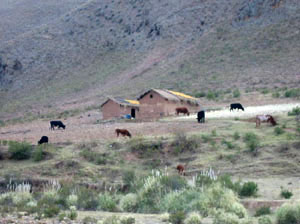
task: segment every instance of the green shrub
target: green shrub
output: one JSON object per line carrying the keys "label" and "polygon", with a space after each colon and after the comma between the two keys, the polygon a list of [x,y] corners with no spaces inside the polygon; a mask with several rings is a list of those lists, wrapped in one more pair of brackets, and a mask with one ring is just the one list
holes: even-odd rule
{"label": "green shrub", "polygon": [[247,182],[243,184],[239,193],[240,196],[245,197],[255,196],[258,190],[258,187],[256,183],[254,182],[250,181],[248,182]]}
{"label": "green shrub", "polygon": [[234,182],[232,180],[230,175],[224,174],[226,175],[223,175],[219,177],[218,178],[218,182],[219,182],[225,187],[232,190],[237,193],[239,193],[241,189],[241,185],[240,181]]}
{"label": "green shrub", "polygon": [[239,90],[240,89],[235,89],[233,92],[233,97],[235,98],[239,98],[241,94]]}
{"label": "green shrub", "polygon": [[233,137],[234,140],[236,140],[240,139],[240,136],[238,132],[236,131],[235,130]]}
{"label": "green shrub", "polygon": [[10,142],[9,145],[9,149],[8,149],[11,155],[10,158],[16,160],[20,160],[29,159],[31,157],[32,149],[32,145],[28,144],[30,143],[22,142],[23,143],[15,142]]}
{"label": "green shrub", "polygon": [[113,216],[107,217],[103,222],[103,224],[119,224],[120,219],[116,216],[114,214]]}
{"label": "green shrub", "polygon": [[100,194],[99,197],[99,206],[98,206],[100,210],[104,211],[108,211],[112,212],[116,211],[117,206],[116,202],[113,197],[113,196],[107,193],[103,194]]}
{"label": "green shrub", "polygon": [[280,196],[286,199],[290,199],[293,195],[294,194],[290,191],[286,189],[281,188],[281,191]]}
{"label": "green shrub", "polygon": [[280,127],[276,127],[274,130],[275,135],[280,135],[284,133],[285,131]]}
{"label": "green shrub", "polygon": [[272,92],[272,97],[275,98],[279,98],[280,97],[280,93],[277,91],[273,93]]}
{"label": "green shrub", "polygon": [[42,161],[44,158],[43,149],[43,145],[39,145],[36,149],[32,154],[33,160],[36,162]]}
{"label": "green shrub", "polygon": [[219,211],[214,218],[213,223],[214,224],[240,224],[240,220],[239,220],[238,216],[232,213],[226,213],[223,211]]}
{"label": "green shrub", "polygon": [[186,216],[184,212],[182,211],[176,211],[178,212],[171,213],[169,218],[169,222],[171,222],[173,224],[183,224],[184,222],[184,220]]}
{"label": "green shrub", "polygon": [[135,190],[134,187],[135,182],[136,178],[136,176],[134,170],[126,170],[123,172],[122,179],[123,183],[128,189],[128,191],[133,191]]}
{"label": "green shrub", "polygon": [[266,88],[263,88],[260,92],[263,94],[268,94],[269,92],[270,91]]}
{"label": "green shrub", "polygon": [[184,151],[188,151],[192,152],[196,150],[198,146],[198,143],[196,139],[192,137],[187,137],[185,133],[183,132],[176,132],[175,135],[174,139],[171,144],[172,149],[173,147],[173,152],[176,154],[186,152]]}
{"label": "green shrub", "polygon": [[284,96],[288,98],[292,97],[293,98],[299,97],[300,95],[300,88],[295,88],[297,89],[292,89],[285,91]]}
{"label": "green shrub", "polygon": [[272,224],[271,218],[268,216],[261,216],[263,217],[259,217],[258,222],[258,224]]}
{"label": "green shrub", "polygon": [[300,222],[300,204],[294,205],[286,204],[282,206],[276,211],[276,218],[277,224],[299,224]]}
{"label": "green shrub", "polygon": [[260,216],[272,214],[271,213],[270,207],[266,206],[264,206],[259,208],[258,208],[255,213],[256,218],[257,217]]}
{"label": "green shrub", "polygon": [[67,215],[70,220],[76,220],[76,219],[78,215],[76,209],[76,207],[75,206],[71,206],[70,211]]}
{"label": "green shrub", "polygon": [[288,112],[288,116],[295,116],[300,115],[300,107],[296,106],[298,107],[293,108],[292,111]]}
{"label": "green shrub", "polygon": [[60,210],[59,206],[57,203],[56,197],[54,197],[50,195],[44,195],[39,201],[38,199],[37,208],[38,212],[38,216],[41,217],[50,218],[55,216],[59,214]]}
{"label": "green shrub", "polygon": [[98,165],[106,164],[107,162],[107,160],[104,154],[99,153],[91,150],[90,148],[87,148],[85,149],[79,153],[79,155],[86,159],[88,161],[94,163]]}
{"label": "green shrub", "polygon": [[0,127],[1,127],[5,126],[5,122],[2,120],[0,120]]}
{"label": "green shrub", "polygon": [[206,95],[206,93],[204,92],[197,92],[197,93],[193,95],[197,98],[205,97]]}
{"label": "green shrub", "polygon": [[189,213],[186,219],[184,220],[184,224],[201,224],[202,219],[201,215],[196,212],[191,212],[193,213]]}
{"label": "green shrub", "polygon": [[135,222],[135,218],[133,217],[122,217],[120,221],[120,224],[134,224]]}
{"label": "green shrub", "polygon": [[250,149],[248,150],[254,154],[252,155],[256,155],[257,153],[258,147],[260,146],[260,142],[258,136],[255,134],[251,132],[249,132],[245,134],[244,139],[244,143],[245,141],[247,148]]}
{"label": "green shrub", "polygon": [[226,145],[228,149],[234,149],[235,147],[235,146],[232,142],[228,141],[227,141],[223,139],[222,142],[222,144]]}
{"label": "green shrub", "polygon": [[160,152],[163,147],[163,144],[161,140],[157,140],[153,141],[148,140],[143,137],[139,136],[138,136],[130,139],[127,143],[131,152],[140,153],[138,154],[142,157],[146,157],[148,158],[150,156],[156,155],[157,152]]}
{"label": "green shrub", "polygon": [[130,193],[126,195],[121,198],[120,203],[120,207],[122,211],[127,212],[136,212],[137,210],[137,199],[138,201],[137,195],[133,193]]}
{"label": "green shrub", "polygon": [[87,189],[84,187],[80,187],[77,193],[78,198],[78,202],[77,203],[78,209],[91,210],[96,210],[99,204],[99,199],[98,201],[97,193],[91,190]]}

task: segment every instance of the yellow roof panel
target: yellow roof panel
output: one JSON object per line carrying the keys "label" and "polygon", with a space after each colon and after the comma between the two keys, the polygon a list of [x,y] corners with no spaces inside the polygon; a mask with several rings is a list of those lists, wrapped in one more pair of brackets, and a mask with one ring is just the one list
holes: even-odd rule
{"label": "yellow roof panel", "polygon": [[139,105],[140,104],[139,101],[135,100],[130,100],[126,99],[124,100],[131,104],[134,104]]}
{"label": "yellow roof panel", "polygon": [[180,92],[179,92],[168,90],[170,92],[175,95],[190,99],[192,99],[196,100],[197,99],[193,97]]}

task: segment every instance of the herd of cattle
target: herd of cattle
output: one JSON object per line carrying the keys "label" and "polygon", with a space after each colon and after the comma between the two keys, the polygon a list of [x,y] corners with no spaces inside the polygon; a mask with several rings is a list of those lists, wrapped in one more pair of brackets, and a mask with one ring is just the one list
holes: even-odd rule
{"label": "herd of cattle", "polygon": [[[270,115],[257,115],[256,118],[256,127],[258,127],[261,123],[262,122],[266,122],[270,123],[274,126],[277,124],[274,118]],[[55,130],[55,126],[58,129],[63,128],[61,129],[66,129],[66,125],[64,125],[62,121],[50,121],[50,130]],[[132,137],[131,133],[126,129],[115,129],[115,134],[116,132],[117,137],[119,137],[119,135],[126,137],[126,136],[130,138]],[[197,113],[197,119],[198,123],[205,123],[205,112],[206,111],[202,110]],[[174,111],[176,111],[176,115],[179,115],[181,113],[185,115],[189,116],[190,113],[186,107],[179,107]],[[234,103],[230,105],[230,111],[232,111],[236,109],[239,111],[240,110],[244,111],[244,110],[243,106],[239,103]],[[184,170],[185,169],[183,165],[179,164],[176,168],[179,174],[181,175],[185,175]],[[50,139],[46,136],[42,136],[40,140],[38,142],[39,146],[41,144],[48,143]]]}
{"label": "herd of cattle", "polygon": [[[268,122],[272,124],[272,125],[276,125],[277,124],[274,118],[270,115],[257,115],[256,118],[256,127],[258,127],[259,126],[261,122]],[[57,129],[61,129],[59,128],[65,129],[67,125],[64,125],[62,121],[50,121],[50,130],[55,130],[55,126]],[[117,138],[120,135],[131,138],[131,133],[126,129],[116,129],[115,132],[117,134]],[[179,107],[175,109],[176,115],[178,115],[181,113],[188,116],[191,115],[186,107]],[[205,123],[205,112],[206,111],[202,110],[197,113],[197,119],[198,123]],[[244,110],[243,106],[239,103],[232,103],[234,104],[230,104],[230,111],[236,110],[235,109],[244,111]],[[49,139],[47,136],[42,136],[40,140],[39,139],[38,144],[48,143]]]}

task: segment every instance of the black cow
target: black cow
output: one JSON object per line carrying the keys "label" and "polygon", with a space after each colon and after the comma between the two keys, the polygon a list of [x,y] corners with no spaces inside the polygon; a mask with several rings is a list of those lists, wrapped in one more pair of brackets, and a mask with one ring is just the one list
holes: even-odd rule
{"label": "black cow", "polygon": [[49,140],[47,136],[42,136],[40,140],[39,139],[38,144],[48,143],[48,139]]}
{"label": "black cow", "polygon": [[50,129],[53,130],[54,130],[54,129],[57,125],[58,129],[61,128],[65,129],[67,127],[60,121],[50,121],[50,127],[51,125]]}
{"label": "black cow", "polygon": [[234,103],[230,105],[230,111],[235,110],[233,109],[238,109],[239,110],[240,109],[244,111],[244,110],[243,106],[239,103]]}
{"label": "black cow", "polygon": [[200,111],[197,113],[197,117],[198,123],[205,123],[205,111]]}

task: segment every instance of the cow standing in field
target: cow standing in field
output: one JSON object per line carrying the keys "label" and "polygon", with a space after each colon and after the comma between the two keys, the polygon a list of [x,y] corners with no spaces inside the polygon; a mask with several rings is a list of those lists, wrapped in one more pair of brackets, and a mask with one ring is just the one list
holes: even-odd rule
{"label": "cow standing in field", "polygon": [[205,123],[205,111],[200,111],[197,113],[197,117],[198,123]]}
{"label": "cow standing in field", "polygon": [[48,143],[49,140],[47,136],[42,136],[40,140],[38,142],[39,145],[44,143]]}
{"label": "cow standing in field", "polygon": [[190,114],[187,108],[185,107],[179,107],[175,109],[176,113],[176,115],[180,115],[178,114],[183,113],[185,115],[186,113],[189,117],[189,113]]}
{"label": "cow standing in field", "polygon": [[119,137],[119,133],[120,134],[125,137],[125,136],[129,136],[127,137],[131,138],[131,136],[130,132],[126,129],[116,129],[115,132],[117,135],[117,137]]}
{"label": "cow standing in field", "polygon": [[234,103],[230,105],[230,111],[235,110],[233,109],[238,109],[239,110],[240,109],[244,111],[244,110],[243,106],[239,103]]}
{"label": "cow standing in field", "polygon": [[58,129],[63,128],[64,129],[67,127],[60,121],[50,121],[50,129],[53,130],[54,130],[55,127],[58,127]]}
{"label": "cow standing in field", "polygon": [[180,164],[179,165],[178,164],[176,168],[178,172],[178,174],[182,175],[186,175],[184,173],[184,166]]}

